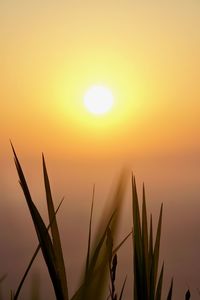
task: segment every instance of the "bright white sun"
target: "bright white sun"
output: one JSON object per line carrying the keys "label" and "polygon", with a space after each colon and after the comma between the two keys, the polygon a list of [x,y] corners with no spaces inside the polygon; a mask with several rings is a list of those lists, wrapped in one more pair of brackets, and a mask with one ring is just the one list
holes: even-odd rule
{"label": "bright white sun", "polygon": [[113,104],[113,96],[111,91],[107,88],[103,86],[99,85],[94,85],[96,86],[92,86],[86,93],[84,97],[84,103],[89,112],[96,115],[101,115],[107,113],[112,108]]}

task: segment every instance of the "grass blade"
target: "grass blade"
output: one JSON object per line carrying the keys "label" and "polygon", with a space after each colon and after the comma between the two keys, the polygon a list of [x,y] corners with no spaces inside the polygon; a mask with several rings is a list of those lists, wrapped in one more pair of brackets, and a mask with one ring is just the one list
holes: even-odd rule
{"label": "grass blade", "polygon": [[0,277],[0,284],[4,281],[7,276],[7,274],[4,274],[4,275]]}
{"label": "grass blade", "polygon": [[167,300],[171,300],[172,298],[173,284],[173,280],[172,278],[170,288],[168,293]]}
{"label": "grass blade", "polygon": [[122,300],[122,298],[125,286],[127,278],[127,276],[126,276],[124,281],[122,287],[120,294],[119,300]]}
{"label": "grass blade", "polygon": [[164,263],[163,263],[159,278],[157,287],[155,300],[161,300],[162,290],[163,279],[164,267]]}
{"label": "grass blade", "polygon": [[149,242],[149,269],[150,267],[149,272],[149,284],[150,288],[149,286],[150,292],[150,299],[154,299],[154,281],[153,264],[153,228],[152,213],[150,216],[150,225]]}
{"label": "grass blade", "polygon": [[36,274],[33,274],[31,282],[31,286],[30,297],[31,300],[40,300],[40,282],[39,275],[35,273]]}
{"label": "grass blade", "polygon": [[188,289],[185,295],[185,300],[189,300],[191,296],[190,291],[189,289]]}
{"label": "grass blade", "polygon": [[49,221],[53,220],[53,221],[51,225],[51,230],[53,242],[54,251],[56,258],[57,271],[59,272],[64,296],[64,299],[67,300],[69,299],[68,292],[67,280],[66,275],[64,260],[62,250],[60,236],[56,219],[55,212],[50,185],[50,184],[45,162],[44,155],[42,155],[43,171],[45,187],[47,204],[49,217]]}
{"label": "grass blade", "polygon": [[112,234],[110,228],[108,228],[107,233],[107,237],[106,242],[107,250],[108,258],[109,266],[111,266],[112,257],[113,247],[113,241]]}
{"label": "grass blade", "polygon": [[148,233],[147,214],[146,205],[145,192],[145,188],[143,183],[143,192],[142,211],[142,249],[143,271],[143,278],[144,282],[143,283],[144,296],[147,300],[148,299],[150,294],[149,275],[149,270],[150,268],[148,258]]}
{"label": "grass blade", "polygon": [[132,174],[132,203],[133,219],[133,223],[134,237],[133,241],[134,257],[133,262],[134,260],[134,298],[135,300],[144,299],[144,290],[143,283],[144,281],[143,274],[142,245],[142,235],[140,218],[139,207],[137,192],[136,184],[135,179]]}
{"label": "grass blade", "polygon": [[92,201],[91,208],[90,217],[89,226],[88,241],[87,257],[86,260],[86,276],[87,278],[89,268],[90,256],[91,241],[92,225],[93,209],[94,204],[95,190],[95,185],[93,186]]}
{"label": "grass blade", "polygon": [[163,204],[161,206],[159,219],[158,224],[156,238],[154,249],[153,257],[154,261],[154,287],[156,284],[158,269],[159,255],[160,247],[160,242],[161,232],[162,220]]}
{"label": "grass blade", "polygon": [[113,249],[112,256],[114,256],[121,247],[126,241],[133,233],[133,231],[131,231],[117,246]]}

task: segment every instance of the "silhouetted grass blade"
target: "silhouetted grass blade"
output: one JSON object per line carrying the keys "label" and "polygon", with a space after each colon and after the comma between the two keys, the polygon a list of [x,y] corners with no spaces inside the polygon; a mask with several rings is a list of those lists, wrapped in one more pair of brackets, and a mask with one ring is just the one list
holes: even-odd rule
{"label": "silhouetted grass blade", "polygon": [[164,268],[164,263],[163,263],[160,274],[157,287],[156,293],[155,300],[159,300],[161,299],[162,291],[163,278]]}
{"label": "silhouetted grass blade", "polygon": [[143,272],[144,266],[143,268],[142,251],[142,235],[140,218],[139,207],[137,192],[135,179],[132,174],[132,200],[133,220],[133,226],[134,236],[133,240],[134,262],[134,299],[136,300],[143,299],[144,289],[143,284],[144,280],[143,276]]}
{"label": "silhouetted grass blade", "polygon": [[122,298],[125,286],[127,278],[127,276],[126,276],[124,281],[122,287],[119,298],[119,300],[122,300]]}
{"label": "silhouetted grass blade", "polygon": [[108,228],[107,233],[107,237],[106,242],[108,257],[109,266],[111,266],[112,256],[113,245],[113,241],[112,234],[110,228]]}
{"label": "silhouetted grass blade", "polygon": [[144,288],[144,294],[145,298],[148,298],[150,293],[149,278],[149,270],[150,268],[148,258],[148,231],[147,214],[146,207],[145,190],[144,183],[143,185],[143,192],[142,211],[142,248],[143,266],[143,270]]}
{"label": "silhouetted grass blade", "polygon": [[159,219],[158,224],[156,238],[154,249],[153,258],[154,264],[153,269],[154,267],[153,273],[154,271],[154,286],[156,286],[156,284],[158,269],[159,258],[160,242],[161,232],[162,220],[163,204],[161,206]]}
{"label": "silhouetted grass blade", "polygon": [[188,289],[185,295],[185,300],[189,300],[191,296],[190,291],[189,289]]}
{"label": "silhouetted grass blade", "polygon": [[65,267],[64,261],[61,244],[60,236],[56,219],[54,206],[52,198],[51,189],[45,162],[44,155],[42,155],[43,169],[45,187],[47,204],[49,217],[49,222],[53,221],[50,228],[51,228],[52,237],[53,241],[54,252],[56,257],[57,270],[59,273],[62,286],[63,293],[64,295],[64,299],[67,300],[69,299],[68,292],[67,281]]}
{"label": "silhouetted grass blade", "polygon": [[167,300],[171,300],[172,298],[173,284],[173,280],[172,278],[170,288],[168,293]]}
{"label": "silhouetted grass blade", "polygon": [[133,233],[133,231],[131,231],[117,246],[113,249],[112,256],[116,255],[115,254],[116,252],[117,254],[117,252],[126,241]]}
{"label": "silhouetted grass blade", "polygon": [[90,254],[91,242],[92,226],[93,209],[94,205],[95,189],[95,185],[93,186],[92,201],[90,215],[89,227],[88,240],[87,256],[86,261],[86,271],[85,275],[87,278],[88,274],[89,266],[90,258]]}

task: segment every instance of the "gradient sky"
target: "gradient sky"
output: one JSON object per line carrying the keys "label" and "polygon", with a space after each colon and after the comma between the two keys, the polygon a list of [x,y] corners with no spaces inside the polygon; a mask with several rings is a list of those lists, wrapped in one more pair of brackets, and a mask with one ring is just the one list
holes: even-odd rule
{"label": "gradient sky", "polygon": [[[36,240],[26,206],[19,188],[9,143],[11,139],[24,166],[37,204],[44,214],[43,192],[40,155],[42,151],[45,153],[55,195],[59,199],[64,194],[67,199],[60,217],[65,247],[70,258],[80,246],[73,236],[75,232],[83,230],[77,223],[81,219],[85,225],[85,237],[93,182],[97,184],[97,207],[101,207],[112,184],[124,166],[132,170],[138,179],[138,189],[144,180],[146,184],[149,209],[157,214],[160,203],[164,202],[163,256],[166,262],[166,282],[169,283],[170,277],[175,276],[175,294],[180,298],[189,286],[194,294],[200,286],[199,280],[200,266],[198,262],[200,250],[199,218],[200,206],[200,138],[200,5],[198,0],[143,1],[124,0],[80,1],[45,1],[0,0],[0,129],[1,144],[0,159],[0,189],[2,202],[0,216],[0,227],[4,229],[0,234],[3,245],[0,250],[0,258],[4,261],[1,273],[8,272],[6,287],[16,288],[16,278],[20,277],[33,251]],[[104,116],[96,118],[88,113],[83,104],[84,93],[92,84],[103,84],[111,89],[115,99],[114,109]],[[131,204],[128,195],[125,200],[123,234],[131,228],[130,213]],[[68,261],[71,277],[77,282],[78,261],[73,257]],[[129,265],[122,254],[123,268]],[[130,293],[131,282],[128,283],[127,298]],[[47,280],[48,276],[44,270],[41,275]],[[17,238],[21,231],[23,233],[19,241]],[[72,290],[76,287],[72,282]],[[83,247],[85,242],[81,240]]]}

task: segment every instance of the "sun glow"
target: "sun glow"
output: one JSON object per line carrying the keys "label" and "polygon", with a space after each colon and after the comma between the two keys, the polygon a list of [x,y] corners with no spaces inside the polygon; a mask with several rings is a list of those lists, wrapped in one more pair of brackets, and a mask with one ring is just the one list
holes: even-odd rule
{"label": "sun glow", "polygon": [[107,113],[112,108],[113,104],[113,95],[111,91],[107,88],[103,86],[97,85],[93,86],[86,92],[86,93],[84,97],[84,103],[88,111],[93,114],[97,115],[101,115]]}

